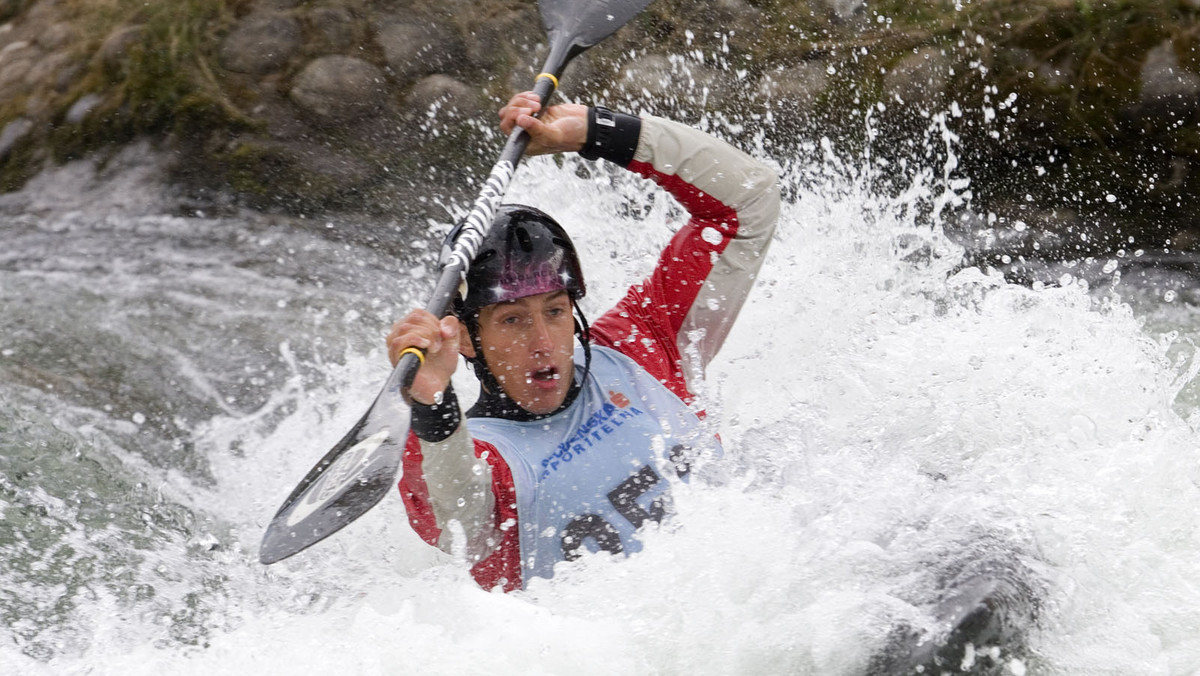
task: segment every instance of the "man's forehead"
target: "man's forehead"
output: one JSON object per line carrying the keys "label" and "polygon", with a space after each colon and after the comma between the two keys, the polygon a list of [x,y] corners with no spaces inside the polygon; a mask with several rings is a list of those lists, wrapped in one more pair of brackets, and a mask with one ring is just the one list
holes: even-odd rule
{"label": "man's forehead", "polygon": [[513,306],[524,306],[558,301],[561,298],[569,298],[568,293],[564,288],[556,290],[509,300],[501,301],[484,307],[483,309],[496,309]]}

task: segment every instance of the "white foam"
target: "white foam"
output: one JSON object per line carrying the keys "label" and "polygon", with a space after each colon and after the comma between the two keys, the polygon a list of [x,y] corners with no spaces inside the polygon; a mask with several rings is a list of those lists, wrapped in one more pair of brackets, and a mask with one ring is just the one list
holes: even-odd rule
{"label": "white foam", "polygon": [[[205,647],[143,647],[162,632],[140,618],[112,618],[127,640],[95,642],[84,658],[61,658],[56,673],[133,674],[163,673],[696,674],[860,673],[895,621],[929,621],[908,599],[929,563],[970,548],[980,532],[995,535],[1041,574],[1046,592],[1027,668],[1033,673],[1190,673],[1200,668],[1200,551],[1198,432],[1174,411],[1180,369],[1124,305],[1100,302],[1083,287],[1028,289],[976,270],[956,271],[957,251],[936,227],[917,221],[915,203],[947,203],[944,189],[918,182],[900,199],[871,194],[852,175],[809,175],[799,162],[784,178],[800,198],[788,204],[758,285],[710,375],[711,411],[725,443],[724,484],[676,487],[677,516],[668,527],[647,533],[645,551],[627,560],[593,556],[512,596],[482,592],[460,569],[411,534],[395,496],[325,543],[269,569],[255,563],[256,538],[286,492],[355,420],[387,374],[382,352],[348,355],[344,365],[325,365],[327,384],[308,390],[299,379],[280,390],[259,415],[218,417],[199,432],[212,449],[229,448],[236,437],[247,452],[212,456],[218,483],[206,508],[237,525],[239,550],[214,555],[212,567],[227,578],[212,595],[220,605]],[[679,217],[678,209],[630,179],[580,178],[546,160],[523,168],[510,198],[542,205],[569,227],[584,253],[591,313],[608,306],[631,280],[644,275]],[[628,210],[645,215],[637,223],[613,215]]]}

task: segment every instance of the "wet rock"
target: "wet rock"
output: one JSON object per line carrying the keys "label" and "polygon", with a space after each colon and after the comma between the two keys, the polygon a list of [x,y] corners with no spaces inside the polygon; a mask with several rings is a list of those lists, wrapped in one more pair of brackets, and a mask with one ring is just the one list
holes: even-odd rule
{"label": "wet rock", "polygon": [[1071,75],[1073,68],[1071,60],[1067,59],[1064,63],[1058,64],[1047,62],[1041,62],[1036,65],[1035,70],[1036,75],[1049,87],[1058,89],[1070,87],[1071,83]]}
{"label": "wet rock", "polygon": [[759,89],[760,95],[771,102],[775,109],[788,113],[801,113],[811,109],[816,100],[827,88],[829,77],[824,62],[810,61],[789,68],[769,73],[762,78]]}
{"label": "wet rock", "polygon": [[343,56],[325,56],[317,59],[308,64],[297,77],[290,92],[291,99],[302,108],[330,122],[350,121],[375,112],[387,102],[387,92],[384,74],[379,68],[358,58]]}
{"label": "wet rock", "polygon": [[302,4],[306,0],[255,0],[254,5],[256,9],[267,10],[283,10],[292,9]]}
{"label": "wet rock", "polygon": [[886,99],[890,104],[897,97],[906,104],[917,105],[930,110],[942,104],[951,67],[951,59],[938,47],[928,47],[901,59],[885,74],[883,83]]}
{"label": "wet rock", "polygon": [[63,3],[52,1],[39,1],[35,0],[32,2],[17,3],[29,7],[22,18],[30,24],[49,25],[59,21]]}
{"label": "wet rock", "polygon": [[302,34],[299,22],[294,17],[278,14],[251,15],[238,24],[222,43],[219,55],[221,65],[229,71],[259,76],[282,68],[298,51],[302,44]]}
{"label": "wet rock", "polygon": [[[750,5],[744,0],[716,0],[713,4],[715,10],[719,12],[732,21],[744,24],[762,20],[762,12],[756,8]],[[861,4],[861,0],[854,0]]]}
{"label": "wet rock", "polygon": [[865,5],[865,0],[821,0],[817,4],[822,5],[835,17],[839,19],[845,19],[849,18],[862,10]]}
{"label": "wet rock", "polygon": [[128,57],[131,49],[142,41],[145,33],[145,27],[141,25],[132,25],[119,28],[110,34],[100,46],[97,55],[106,68],[114,72],[120,69]]}
{"label": "wet rock", "polygon": [[310,11],[306,17],[306,22],[312,35],[314,44],[310,47],[322,52],[333,53],[342,53],[354,47],[358,40],[354,17],[348,10],[338,7],[318,7]]}
{"label": "wet rock", "polygon": [[4,54],[9,57],[0,61],[0,91],[9,96],[13,95],[12,87],[23,87],[23,80],[32,68],[35,62],[32,54],[18,54],[15,58]]}
{"label": "wet rock", "polygon": [[720,48],[722,43],[729,44],[731,35],[735,42],[739,37],[752,41],[761,37],[758,31],[762,24],[763,13],[743,0],[711,0],[697,7],[689,22],[689,26],[694,32],[694,44],[704,48]]}
{"label": "wet rock", "polygon": [[76,38],[76,33],[73,27],[69,23],[59,22],[49,26],[37,36],[36,43],[45,50],[56,50],[69,44]]}
{"label": "wet rock", "polygon": [[80,97],[71,107],[68,111],[65,120],[68,124],[78,124],[82,122],[93,109],[94,109],[104,100],[102,96],[92,93]]}
{"label": "wet rock", "polygon": [[249,201],[259,207],[290,203],[303,208],[307,206],[334,203],[346,195],[352,194],[373,179],[376,168],[370,161],[353,152],[348,152],[326,143],[253,141],[238,145],[229,152],[220,169],[229,173],[229,179]]}
{"label": "wet rock", "polygon": [[1159,45],[1147,54],[1141,72],[1141,82],[1140,105],[1148,116],[1165,116],[1173,118],[1190,118],[1200,107],[1200,76],[1185,70],[1181,67],[1172,41],[1168,40]]}
{"label": "wet rock", "polygon": [[417,114],[422,114],[432,109],[438,111],[438,116],[446,115],[457,118],[466,119],[476,117],[483,113],[483,107],[478,92],[465,84],[446,75],[432,75],[421,80],[414,86],[406,100],[407,107]]}
{"label": "wet rock", "polygon": [[482,68],[492,68],[511,61],[515,53],[524,52],[543,38],[540,32],[541,23],[535,8],[529,7],[500,14],[478,24],[469,29],[466,50],[470,64]]}
{"label": "wet rock", "polygon": [[404,85],[424,75],[441,72],[453,72],[466,58],[466,50],[462,40],[447,29],[431,24],[399,23],[388,23],[377,27],[375,40],[384,53],[387,64],[397,82]]}
{"label": "wet rock", "polygon": [[727,94],[727,88],[717,73],[698,64],[673,63],[667,56],[653,55],[639,59],[627,65],[622,72],[622,86],[630,93],[646,95],[659,102],[668,101],[684,110],[697,105],[708,107],[720,106]]}
{"label": "wet rock", "polygon": [[71,54],[63,52],[57,52],[37,60],[24,76],[25,84],[32,89],[43,83],[54,81],[56,73],[65,68],[72,60]]}
{"label": "wet rock", "polygon": [[0,158],[6,157],[17,143],[30,133],[33,127],[33,122],[25,118],[20,118],[8,123],[0,133]]}

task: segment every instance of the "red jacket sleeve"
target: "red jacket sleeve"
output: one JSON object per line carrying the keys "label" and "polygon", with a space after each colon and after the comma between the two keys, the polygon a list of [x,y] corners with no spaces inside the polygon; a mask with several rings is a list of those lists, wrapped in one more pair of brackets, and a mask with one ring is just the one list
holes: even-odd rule
{"label": "red jacket sleeve", "polygon": [[658,183],[674,196],[689,213],[688,223],[673,236],[647,279],[632,286],[616,306],[592,325],[593,342],[617,349],[637,362],[683,400],[690,403],[694,385],[724,341],[749,292],[771,238],[779,212],[778,182],[772,169],[728,145],[695,129],[657,118],[644,119],[642,139],[629,169]]}

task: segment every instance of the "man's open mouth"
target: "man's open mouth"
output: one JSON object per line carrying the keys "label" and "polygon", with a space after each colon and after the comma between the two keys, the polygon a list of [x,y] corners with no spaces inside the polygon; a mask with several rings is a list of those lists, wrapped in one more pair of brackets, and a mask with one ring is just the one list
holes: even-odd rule
{"label": "man's open mouth", "polygon": [[536,370],[532,372],[527,376],[529,381],[547,383],[560,379],[560,375],[557,368],[551,366]]}

